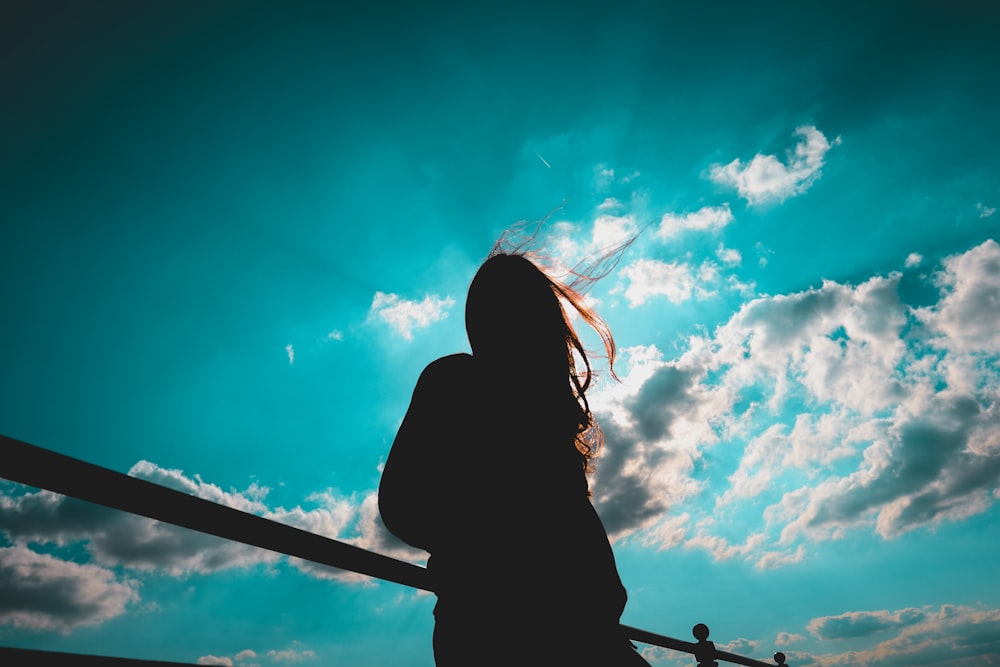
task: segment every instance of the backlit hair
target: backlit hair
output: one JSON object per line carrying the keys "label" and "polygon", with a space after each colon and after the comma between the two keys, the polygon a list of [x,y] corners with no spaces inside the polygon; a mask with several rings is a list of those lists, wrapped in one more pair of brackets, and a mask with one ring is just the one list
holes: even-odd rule
{"label": "backlit hair", "polygon": [[584,466],[589,472],[603,444],[603,434],[591,410],[586,394],[595,375],[588,353],[572,322],[568,309],[572,309],[601,339],[610,374],[617,379],[614,369],[617,348],[608,324],[585,299],[585,292],[595,282],[610,273],[634,237],[619,245],[599,253],[586,262],[561,271],[567,278],[556,278],[557,263],[531,248],[537,241],[537,231],[521,241],[515,241],[516,234],[509,230],[495,244],[470,285],[466,308],[466,325],[474,356],[500,360],[497,366],[511,372],[521,363],[530,365],[533,380],[558,382],[570,392],[578,407],[574,415],[568,415],[575,429],[575,446],[584,459]]}

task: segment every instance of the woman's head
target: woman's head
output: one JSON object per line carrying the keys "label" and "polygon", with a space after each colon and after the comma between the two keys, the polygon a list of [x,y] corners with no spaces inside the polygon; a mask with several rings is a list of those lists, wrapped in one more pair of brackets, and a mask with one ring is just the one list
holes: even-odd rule
{"label": "woman's head", "polygon": [[[470,286],[466,303],[466,327],[473,355],[501,373],[511,373],[531,389],[552,388],[572,393],[580,407],[578,416],[578,446],[587,457],[596,454],[600,436],[590,412],[585,393],[591,382],[592,371],[587,353],[564,308],[564,303],[578,312],[581,318],[596,331],[603,341],[612,374],[615,355],[614,341],[606,324],[575,289],[550,277],[533,261],[521,253],[494,252],[479,269]],[[584,363],[583,372],[577,371],[576,356]]]}

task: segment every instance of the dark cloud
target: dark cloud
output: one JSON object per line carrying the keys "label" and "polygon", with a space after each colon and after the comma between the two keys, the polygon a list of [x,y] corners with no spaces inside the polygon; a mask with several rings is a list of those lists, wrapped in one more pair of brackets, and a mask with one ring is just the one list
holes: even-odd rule
{"label": "dark cloud", "polygon": [[127,605],[138,600],[138,584],[130,580],[118,580],[113,572],[95,565],[80,564],[37,553],[23,546],[0,548],[0,623],[33,630],[57,630],[65,633],[81,626],[99,624],[124,613]]}
{"label": "dark cloud", "polygon": [[850,640],[855,647],[867,637],[884,638],[876,644],[844,652],[815,655],[804,653],[787,654],[798,667],[828,667],[865,665],[869,667],[911,667],[916,664],[937,667],[970,667],[997,663],[1000,658],[1000,610],[945,605],[938,608],[905,609],[896,611],[862,611],[815,619],[809,623],[809,630],[815,637],[825,640]]}
{"label": "dark cloud", "polygon": [[219,538],[45,491],[38,491],[16,495],[0,496],[0,529],[12,542],[24,544],[37,543],[68,544],[85,541],[96,562],[106,565],[118,565],[141,570],[159,569],[175,573],[186,571],[208,572],[249,565],[274,558],[265,551]]}
{"label": "dark cloud", "polygon": [[613,537],[636,530],[668,509],[665,499],[655,497],[645,474],[625,467],[638,455],[638,440],[633,432],[616,424],[609,415],[605,416],[598,415],[604,435],[604,448],[597,462],[597,470],[591,485],[595,505],[607,532]]}
{"label": "dark cloud", "polygon": [[902,420],[889,430],[888,459],[869,480],[856,473],[857,482],[849,485],[843,493],[820,500],[808,525],[815,527],[831,524],[854,523],[873,511],[880,512],[879,531],[886,535],[894,535],[938,520],[954,513],[969,513],[961,507],[974,503],[977,496],[986,498],[1000,480],[1000,452],[978,453],[969,448],[970,436],[984,415],[990,414],[971,395],[941,392],[928,412]]}
{"label": "dark cloud", "polygon": [[671,436],[671,426],[678,417],[696,407],[697,401],[691,394],[691,389],[695,385],[696,377],[692,371],[680,369],[672,365],[664,365],[658,369],[649,377],[635,397],[623,402],[623,406],[629,410],[639,437],[646,441],[654,441]]}
{"label": "dark cloud", "polygon": [[856,638],[868,636],[887,629],[903,627],[917,623],[925,619],[927,615],[925,611],[918,609],[907,609],[891,613],[887,611],[873,611],[851,612],[840,615],[815,619],[808,625],[810,633],[823,640]]}

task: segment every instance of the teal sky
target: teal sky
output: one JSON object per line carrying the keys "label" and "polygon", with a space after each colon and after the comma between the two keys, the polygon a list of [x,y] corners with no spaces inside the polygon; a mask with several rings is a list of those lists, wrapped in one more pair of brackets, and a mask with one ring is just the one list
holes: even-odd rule
{"label": "teal sky", "polygon": [[[413,562],[425,558],[386,536],[374,506],[379,472],[420,370],[437,356],[467,349],[462,316],[466,286],[495,239],[518,221],[540,221],[549,253],[567,263],[629,234],[640,234],[617,268],[590,292],[617,337],[619,384],[604,371],[593,399],[608,440],[591,484],[630,595],[622,622],[684,639],[702,621],[724,648],[765,659],[780,649],[794,666],[963,667],[1000,661],[1000,249],[999,10],[988,2],[686,3],[198,3],[184,2],[6,3],[0,19],[0,433]],[[0,480],[0,604],[0,645],[250,667],[292,664],[431,667],[432,597],[127,516]],[[690,658],[646,648],[654,666],[691,665]],[[530,455],[513,447],[508,465],[529,465]]]}

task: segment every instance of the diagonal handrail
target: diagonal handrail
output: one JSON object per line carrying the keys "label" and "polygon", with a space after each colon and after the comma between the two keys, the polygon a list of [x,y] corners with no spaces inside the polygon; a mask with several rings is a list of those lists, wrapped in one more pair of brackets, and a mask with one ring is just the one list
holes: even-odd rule
{"label": "diagonal handrail", "polygon": [[[208,534],[329,566],[428,591],[433,591],[425,568],[259,516],[248,513],[42,448],[4,435],[0,435],[0,477],[16,482]],[[769,663],[715,649],[713,643],[707,640],[708,628],[699,624],[694,631],[698,644],[622,625],[628,637],[636,641],[692,654],[707,665],[718,659],[751,667],[775,667]],[[777,652],[775,659],[779,665],[784,665],[786,656]],[[0,647],[0,657],[6,652],[23,650]]]}
{"label": "diagonal handrail", "polygon": [[425,590],[431,590],[426,570],[419,566],[401,561],[285,524],[251,514],[13,439],[0,434],[0,476],[13,481],[231,540],[339,568]]}

